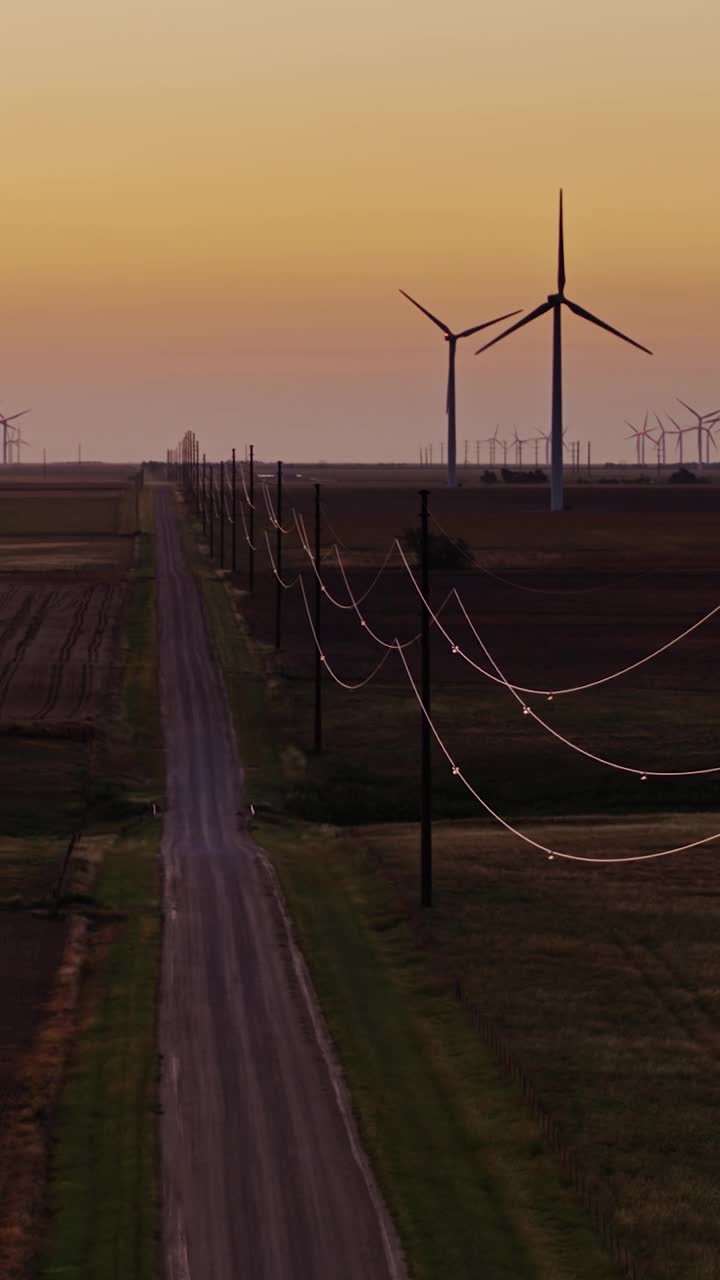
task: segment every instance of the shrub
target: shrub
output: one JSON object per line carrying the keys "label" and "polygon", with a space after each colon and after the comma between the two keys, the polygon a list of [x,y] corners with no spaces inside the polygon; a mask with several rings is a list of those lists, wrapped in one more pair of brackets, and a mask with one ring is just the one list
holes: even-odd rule
{"label": "shrub", "polygon": [[[469,546],[464,539],[451,539],[448,535],[428,531],[428,543],[429,565],[431,569],[463,569],[468,567],[471,562],[471,554]],[[417,528],[408,528],[403,532],[402,540],[406,548],[415,556],[416,562],[420,564],[421,548],[421,531]]]}

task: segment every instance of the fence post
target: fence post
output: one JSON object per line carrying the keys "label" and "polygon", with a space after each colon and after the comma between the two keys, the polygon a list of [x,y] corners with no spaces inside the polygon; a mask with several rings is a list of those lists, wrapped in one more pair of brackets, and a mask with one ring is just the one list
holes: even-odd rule
{"label": "fence post", "polygon": [[321,585],[320,552],[321,530],[320,501],[320,484],[315,482],[315,547],[314,551],[315,575],[314,624],[317,642],[315,646],[315,693],[314,716],[314,751],[318,754],[322,752],[322,680],[321,643],[321,598],[322,594]]}
{"label": "fence post", "polygon": [[430,668],[430,625],[429,610],[426,602],[429,598],[428,491],[424,489],[420,491],[421,503],[421,587],[423,598],[421,605],[421,700],[422,704],[421,721],[421,907],[426,908],[432,907],[432,788],[431,765],[431,741],[429,720],[431,699]]}
{"label": "fence post", "polygon": [[254,593],[254,544],[255,540],[254,531],[254,517],[255,513],[254,502],[254,447],[251,443],[249,447],[249,544],[248,584],[250,593]]}
{"label": "fence post", "polygon": [[236,451],[233,446],[232,453],[232,502],[231,506],[232,516],[232,567],[233,575],[237,571],[237,548],[236,525]]}
{"label": "fence post", "polygon": [[278,460],[277,467],[276,496],[276,590],[275,615],[275,649],[279,650],[281,643],[282,595],[281,575],[282,570],[282,462]]}

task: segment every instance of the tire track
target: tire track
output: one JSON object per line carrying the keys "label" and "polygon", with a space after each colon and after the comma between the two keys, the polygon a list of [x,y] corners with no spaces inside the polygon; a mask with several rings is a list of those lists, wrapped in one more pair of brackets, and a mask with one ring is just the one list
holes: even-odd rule
{"label": "tire track", "polygon": [[40,709],[32,716],[32,720],[43,720],[47,718],[59,699],[67,665],[83,629],[85,619],[95,587],[86,588],[77,605],[70,624],[60,648],[56,662],[50,665],[50,679],[47,689],[45,700]]}
{"label": "tire track", "polygon": [[47,594],[36,611],[30,618],[25,631],[16,644],[12,657],[6,661],[0,673],[0,709],[4,706],[12,679],[22,662],[26,652],[39,632],[46,617],[55,599],[57,592],[51,589]]}

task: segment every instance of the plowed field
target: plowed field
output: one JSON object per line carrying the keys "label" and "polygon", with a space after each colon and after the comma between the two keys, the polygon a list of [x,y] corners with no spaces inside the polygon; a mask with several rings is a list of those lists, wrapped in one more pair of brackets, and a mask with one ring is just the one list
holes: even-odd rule
{"label": "plowed field", "polygon": [[64,585],[13,582],[0,585],[0,726],[17,723],[87,721],[101,714],[111,672],[114,641],[125,592],[125,586],[99,583]]}

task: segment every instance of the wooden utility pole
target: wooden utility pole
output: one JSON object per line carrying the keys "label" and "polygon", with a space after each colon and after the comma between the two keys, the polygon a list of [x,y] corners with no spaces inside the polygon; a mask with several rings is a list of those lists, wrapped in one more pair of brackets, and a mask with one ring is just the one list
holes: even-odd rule
{"label": "wooden utility pole", "polygon": [[428,604],[429,590],[428,490],[420,490],[421,502],[421,588],[423,599],[421,603],[421,824],[421,907],[426,908],[432,907],[432,811],[431,738],[429,720],[431,701],[430,666],[430,620]]}
{"label": "wooden utility pole", "polygon": [[322,751],[322,666],[321,643],[321,598],[322,594],[321,571],[321,547],[320,483],[315,483],[315,547],[314,551],[315,571],[314,623],[316,639],[315,652],[314,749],[316,755]]}

